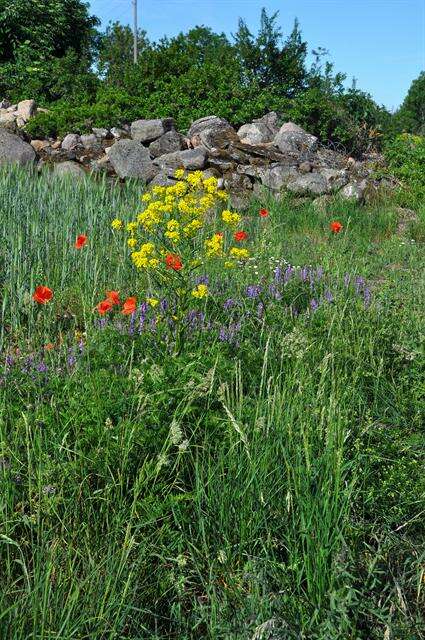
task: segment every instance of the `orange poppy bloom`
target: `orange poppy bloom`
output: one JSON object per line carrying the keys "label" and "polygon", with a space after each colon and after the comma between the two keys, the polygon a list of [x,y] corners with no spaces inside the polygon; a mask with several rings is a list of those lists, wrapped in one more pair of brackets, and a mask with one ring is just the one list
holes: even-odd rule
{"label": "orange poppy bloom", "polygon": [[124,302],[122,310],[122,314],[126,315],[130,315],[136,311],[136,297],[130,297]]}
{"label": "orange poppy bloom", "polygon": [[96,307],[100,315],[104,315],[107,312],[111,310],[113,305],[111,301],[107,299],[102,301]]}
{"label": "orange poppy bloom", "polygon": [[183,266],[181,259],[178,255],[172,254],[168,254],[167,253],[165,263],[166,261],[166,268],[176,270],[174,271],[179,271]]}
{"label": "orange poppy bloom", "polygon": [[244,231],[238,231],[234,233],[234,239],[239,242],[247,239],[248,238],[248,234]]}
{"label": "orange poppy bloom", "polygon": [[46,286],[37,286],[33,295],[33,300],[40,304],[45,304],[51,300],[53,296],[53,291],[49,288]]}
{"label": "orange poppy bloom", "polygon": [[53,350],[55,346],[53,343],[48,343],[44,346],[44,350],[49,351]]}
{"label": "orange poppy bloom", "polygon": [[263,208],[259,210],[259,216],[262,217],[267,217],[269,215],[269,211],[266,209]]}
{"label": "orange poppy bloom", "polygon": [[339,221],[332,221],[330,224],[330,230],[334,233],[338,233],[342,230],[343,226]]}
{"label": "orange poppy bloom", "polygon": [[107,291],[106,294],[106,299],[112,303],[112,305],[118,305],[120,304],[119,291]]}
{"label": "orange poppy bloom", "polygon": [[83,234],[82,234],[77,237],[74,247],[75,246],[76,249],[80,249],[86,244],[87,240],[87,236]]}

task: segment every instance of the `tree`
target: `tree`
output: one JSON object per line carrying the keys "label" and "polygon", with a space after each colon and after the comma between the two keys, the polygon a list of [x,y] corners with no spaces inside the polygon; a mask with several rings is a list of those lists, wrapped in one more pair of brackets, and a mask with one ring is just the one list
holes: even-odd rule
{"label": "tree", "polygon": [[273,87],[281,95],[285,97],[292,97],[302,90],[305,84],[307,76],[305,65],[307,50],[307,45],[302,39],[297,19],[291,33],[282,45],[282,31],[277,25],[278,11],[270,17],[263,7],[261,14],[260,27],[257,37],[253,36],[243,19],[239,20],[238,30],[234,36],[236,53],[244,70],[244,83],[256,82],[260,89]]}
{"label": "tree", "polygon": [[402,105],[394,117],[397,129],[400,131],[404,131],[421,135],[425,135],[425,71],[422,71],[417,79],[412,82],[407,95]]}
{"label": "tree", "polygon": [[96,36],[95,27],[99,24],[99,20],[88,13],[88,6],[80,0],[0,0],[0,62],[13,61],[20,46],[25,45],[45,57],[49,56],[62,57],[68,49],[73,49],[80,55],[85,55],[95,46]]}

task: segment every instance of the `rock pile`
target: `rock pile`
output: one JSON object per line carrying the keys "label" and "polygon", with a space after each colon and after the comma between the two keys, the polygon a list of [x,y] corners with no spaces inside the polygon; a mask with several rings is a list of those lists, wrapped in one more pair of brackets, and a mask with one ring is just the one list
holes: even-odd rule
{"label": "rock pile", "polygon": [[207,176],[215,175],[230,193],[234,206],[244,207],[254,195],[261,195],[266,190],[277,197],[283,189],[298,196],[323,197],[337,192],[344,198],[362,201],[369,186],[374,183],[368,162],[357,161],[320,145],[317,138],[290,121],[280,125],[277,114],[273,112],[242,126],[236,131],[228,121],[213,115],[201,118],[192,123],[186,135],[178,132],[172,118],[135,120],[130,126],[110,129],[93,128],[92,133],[85,135],[70,133],[62,139],[34,140],[25,141],[25,123],[38,111],[33,100],[26,100],[14,106],[0,101],[0,165],[7,162],[32,163],[38,160],[38,166],[53,165],[55,175],[84,176],[86,172],[96,173],[103,172],[121,179],[137,178],[148,184],[165,185],[173,184],[175,170],[180,167],[190,170],[202,170]]}

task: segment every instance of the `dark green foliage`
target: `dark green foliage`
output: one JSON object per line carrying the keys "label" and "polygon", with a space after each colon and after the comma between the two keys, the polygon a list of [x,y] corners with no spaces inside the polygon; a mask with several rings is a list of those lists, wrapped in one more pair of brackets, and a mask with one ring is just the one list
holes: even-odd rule
{"label": "dark green foliage", "polygon": [[395,125],[398,131],[405,131],[421,135],[425,135],[425,71],[422,71],[417,79],[412,82],[407,95],[402,105],[394,117]]}
{"label": "dark green foliage", "polygon": [[407,134],[399,135],[392,140],[388,142],[385,148],[385,155],[390,169],[395,176],[400,179],[402,186],[399,195],[403,204],[416,207],[422,205],[425,197],[425,137]]}

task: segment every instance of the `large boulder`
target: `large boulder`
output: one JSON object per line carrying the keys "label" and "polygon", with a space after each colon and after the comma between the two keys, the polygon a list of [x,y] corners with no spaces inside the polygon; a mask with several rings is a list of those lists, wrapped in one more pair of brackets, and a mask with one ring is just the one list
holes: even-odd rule
{"label": "large boulder", "polygon": [[61,144],[61,148],[67,151],[72,151],[76,149],[77,147],[81,146],[81,137],[77,134],[71,133],[66,135]]}
{"label": "large boulder", "polygon": [[241,141],[246,144],[254,145],[272,142],[279,130],[278,117],[275,112],[271,112],[261,117],[263,118],[254,119],[252,123],[243,125],[240,128],[237,133]]}
{"label": "large boulder", "polygon": [[28,121],[36,112],[36,105],[35,101],[31,99],[32,100],[24,100],[18,103],[17,108],[17,117],[21,118],[24,122],[28,122]]}
{"label": "large boulder", "polygon": [[361,181],[359,182],[350,182],[339,191],[339,195],[344,199],[359,203],[363,203],[367,186],[367,181]]}
{"label": "large boulder", "polygon": [[302,175],[299,174],[290,180],[286,186],[287,190],[297,195],[311,195],[320,196],[330,192],[330,187],[326,178],[319,173],[310,173]]}
{"label": "large boulder", "polygon": [[184,137],[178,132],[174,130],[170,130],[159,137],[148,146],[152,157],[156,158],[165,154],[176,152],[187,148]]}
{"label": "large boulder", "polygon": [[[316,151],[318,147],[318,140],[314,135],[309,134],[293,123],[287,123],[283,125],[273,140],[274,145],[278,147],[282,153],[293,155],[303,158]],[[288,131],[288,125],[291,125],[289,129]]]}
{"label": "large boulder", "polygon": [[150,159],[149,150],[136,140],[126,139],[121,139],[114,143],[108,150],[108,157],[111,164],[118,176],[122,178],[133,177],[140,178],[146,182],[150,182],[159,171],[153,164]]}
{"label": "large boulder", "polygon": [[16,118],[14,112],[2,111],[0,114],[0,127],[4,128],[13,133],[17,130]]}
{"label": "large boulder", "polygon": [[323,168],[325,169],[320,169],[320,174],[327,180],[329,189],[331,191],[337,191],[343,187],[348,184],[349,178],[347,170],[342,170],[327,168]]}
{"label": "large boulder", "polygon": [[169,172],[169,175],[173,175],[175,170],[178,168],[183,168],[189,171],[196,170],[200,170],[204,168],[206,163],[207,155],[206,150],[199,146],[198,148],[185,150],[167,154],[161,156],[153,162],[161,168],[161,169]]}
{"label": "large boulder", "polygon": [[20,137],[0,127],[0,166],[11,163],[23,165],[34,162],[36,155],[34,150],[31,145],[22,140]]}
{"label": "large boulder", "polygon": [[275,166],[260,168],[259,171],[259,175],[262,185],[273,191],[279,191],[284,187],[286,187],[289,182],[297,176],[297,172],[294,166],[280,165],[275,165]]}
{"label": "large boulder", "polygon": [[157,119],[145,120],[143,119],[132,122],[131,127],[131,135],[132,139],[144,143],[149,143],[155,140],[167,132],[175,128],[175,121],[171,118],[164,118],[162,119]]}
{"label": "large boulder", "polygon": [[187,133],[193,147],[203,146],[207,149],[219,148],[223,148],[227,146],[232,142],[238,142],[239,139],[235,131],[228,121],[213,115],[201,118],[193,122]]}
{"label": "large boulder", "polygon": [[61,178],[75,178],[80,179],[85,177],[86,173],[82,166],[78,163],[74,161],[66,161],[64,162],[56,163],[53,169],[53,173],[54,177]]}
{"label": "large boulder", "polygon": [[254,123],[242,125],[237,132],[237,134],[242,142],[246,144],[254,145],[266,143],[272,141],[274,136],[265,124],[260,122],[252,122]]}

